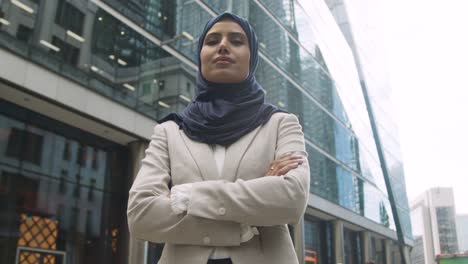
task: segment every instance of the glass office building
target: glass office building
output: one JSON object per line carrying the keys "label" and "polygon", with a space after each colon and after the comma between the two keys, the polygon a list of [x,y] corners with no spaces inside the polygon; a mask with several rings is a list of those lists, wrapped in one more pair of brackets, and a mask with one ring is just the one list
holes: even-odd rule
{"label": "glass office building", "polygon": [[[364,81],[377,79],[374,69],[364,78],[361,71],[367,71],[366,64],[357,61],[355,45],[348,40],[352,30],[344,30],[337,15],[346,12],[346,8],[336,9],[342,1],[270,0],[47,0],[0,0],[0,196],[0,258],[2,263],[64,263],[156,263],[163,245],[136,241],[129,237],[126,221],[126,201],[128,191],[157,119],[170,112],[182,110],[196,96],[196,41],[208,19],[225,11],[233,12],[249,20],[256,29],[260,45],[260,60],[256,78],[266,91],[267,101],[297,115],[304,129],[311,168],[311,180],[309,204],[302,222],[289,228],[301,263],[308,263],[398,263],[400,259],[395,220],[403,226],[406,246],[411,244],[411,230],[398,141],[393,132],[396,128],[386,112],[387,96],[378,97],[379,91],[386,95],[386,87]],[[372,106],[378,106],[375,117],[370,117],[363,92],[363,84],[371,92]],[[377,152],[383,149],[391,172],[386,176]],[[384,176],[389,178],[398,199],[390,199]],[[376,142],[372,122],[377,123],[383,144]],[[365,35],[361,34],[358,43],[366,43]],[[391,202],[396,205],[397,215],[392,208]]]}
{"label": "glass office building", "polygon": [[411,252],[411,259],[412,263],[420,264],[432,262],[439,255],[448,255],[463,252],[459,245],[460,232],[459,234],[456,219],[454,197],[452,188],[436,187],[426,191],[410,202],[411,214],[411,220],[414,227],[414,246]]}

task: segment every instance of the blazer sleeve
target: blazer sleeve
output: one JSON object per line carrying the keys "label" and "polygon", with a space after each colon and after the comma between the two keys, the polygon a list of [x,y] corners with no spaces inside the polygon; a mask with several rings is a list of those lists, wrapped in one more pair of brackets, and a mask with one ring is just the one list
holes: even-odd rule
{"label": "blazer sleeve", "polygon": [[149,146],[145,152],[145,157],[141,163],[141,167],[129,192],[129,196],[127,212],[129,231],[134,238],[155,242],[160,242],[176,244],[204,245],[219,246],[234,246],[240,244],[241,230],[240,224],[232,221],[218,221],[199,217],[191,215],[177,215],[171,210],[169,184],[171,179],[170,166],[166,133],[166,129],[161,125],[156,125]]}
{"label": "blazer sleeve", "polygon": [[[219,181],[209,181],[193,183],[191,197],[188,209],[188,215],[196,216],[216,220],[233,221],[258,226],[270,226],[284,224],[296,224],[303,215],[308,201],[310,176],[308,161],[306,161],[296,169],[290,170],[285,176],[277,176],[261,177],[246,181],[239,179],[235,182]],[[288,114],[280,121],[275,155],[276,158],[287,152],[302,152],[306,156],[304,136],[296,115]]]}

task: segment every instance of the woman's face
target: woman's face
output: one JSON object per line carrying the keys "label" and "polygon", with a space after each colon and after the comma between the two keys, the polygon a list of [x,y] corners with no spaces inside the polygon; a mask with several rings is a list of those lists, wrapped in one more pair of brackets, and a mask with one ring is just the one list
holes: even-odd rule
{"label": "woman's face", "polygon": [[249,73],[250,52],[248,39],[242,28],[236,23],[231,20],[222,20],[215,23],[207,33],[204,40],[200,55],[201,61],[201,71],[204,78],[209,81],[219,83],[239,83],[246,79]]}

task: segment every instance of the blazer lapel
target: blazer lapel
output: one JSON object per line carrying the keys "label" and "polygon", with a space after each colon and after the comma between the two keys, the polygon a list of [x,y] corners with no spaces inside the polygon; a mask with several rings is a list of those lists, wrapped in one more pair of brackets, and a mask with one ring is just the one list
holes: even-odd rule
{"label": "blazer lapel", "polygon": [[262,126],[259,126],[252,131],[242,137],[227,148],[226,153],[225,160],[221,175],[222,179],[233,182],[237,179],[237,172],[241,161],[245,153],[260,130]]}
{"label": "blazer lapel", "polygon": [[205,181],[210,180],[219,180],[218,169],[217,171],[216,162],[214,158],[213,152],[208,144],[203,143],[192,140],[186,136],[183,130],[178,130],[185,144],[197,166],[202,177]]}

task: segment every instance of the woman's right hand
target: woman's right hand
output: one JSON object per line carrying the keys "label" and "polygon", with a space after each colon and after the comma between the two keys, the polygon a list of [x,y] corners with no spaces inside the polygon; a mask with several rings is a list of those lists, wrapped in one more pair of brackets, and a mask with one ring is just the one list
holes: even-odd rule
{"label": "woman's right hand", "polygon": [[284,175],[290,171],[291,170],[296,168],[305,161],[305,157],[304,156],[292,153],[286,153],[275,160],[270,164],[269,169],[266,174],[266,176],[280,176]]}

